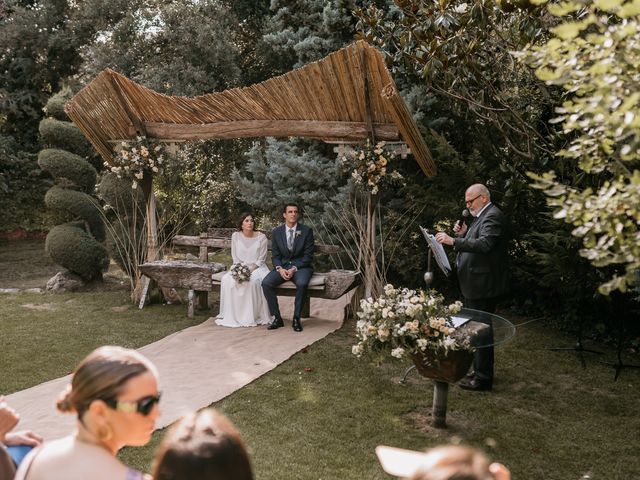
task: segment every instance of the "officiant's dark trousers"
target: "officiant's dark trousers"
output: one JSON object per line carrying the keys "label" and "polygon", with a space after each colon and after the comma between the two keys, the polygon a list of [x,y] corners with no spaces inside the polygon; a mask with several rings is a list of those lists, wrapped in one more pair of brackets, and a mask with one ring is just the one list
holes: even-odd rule
{"label": "officiant's dark trousers", "polygon": [[[262,287],[269,309],[271,315],[281,318],[278,301],[275,289],[285,281],[277,271],[273,270],[262,280]],[[296,285],[296,292],[294,308],[294,318],[300,318],[310,279],[313,274],[313,268],[300,268],[295,273],[291,281]]]}
{"label": "officiant's dark trousers", "polygon": [[[494,348],[492,344],[494,344],[492,322],[490,316],[481,316],[475,317],[472,320],[487,324],[491,327],[486,329],[486,333],[476,338],[474,343],[478,345],[492,345],[475,349],[473,366],[475,374],[475,378],[483,382],[492,383],[494,374]],[[494,313],[496,310],[498,298],[491,298],[487,299],[464,299],[464,307],[489,313]]]}

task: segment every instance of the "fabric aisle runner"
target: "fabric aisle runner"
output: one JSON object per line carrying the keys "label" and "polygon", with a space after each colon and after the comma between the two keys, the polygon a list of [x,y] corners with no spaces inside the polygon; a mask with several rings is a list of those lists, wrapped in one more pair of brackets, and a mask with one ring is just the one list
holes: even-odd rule
{"label": "fabric aisle runner", "polygon": [[[268,331],[265,326],[230,328],[215,325],[212,317],[198,325],[172,334],[158,341],[138,349],[157,366],[160,376],[160,387],[163,393],[161,405],[162,414],[155,428],[162,428],[174,422],[187,412],[205,407],[225,397],[269,371],[299,351],[339,328],[342,324],[344,309],[351,299],[350,293],[337,300],[311,299],[311,319],[303,319],[304,332],[293,332],[290,322],[293,298],[280,298],[285,327],[274,331]],[[71,433],[74,426],[76,416],[57,412],[54,401],[70,380],[70,376],[65,376],[7,396],[8,403],[20,413],[21,419],[16,429],[30,429],[40,434],[48,441]]]}

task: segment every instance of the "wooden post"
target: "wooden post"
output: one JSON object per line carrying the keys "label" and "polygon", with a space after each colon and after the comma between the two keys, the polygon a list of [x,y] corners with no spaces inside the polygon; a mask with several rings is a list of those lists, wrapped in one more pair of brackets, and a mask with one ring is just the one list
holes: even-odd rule
{"label": "wooden post", "polygon": [[[197,303],[197,308],[203,310],[209,308],[208,293],[207,291],[196,291]],[[208,263],[208,246],[201,244],[199,248],[199,260],[204,263]],[[200,239],[207,238],[207,233],[200,233]]]}
{"label": "wooden post", "polygon": [[[155,197],[152,190],[153,182],[152,174],[145,172],[143,178],[138,182],[139,186],[142,190],[145,200],[145,213],[146,217],[145,221],[146,229],[146,254],[143,263],[157,260],[159,255],[158,246],[157,219]],[[143,288],[143,276],[139,276],[134,291],[133,303],[140,303],[144,305],[143,297],[141,295]],[[148,290],[149,286],[145,289]]]}

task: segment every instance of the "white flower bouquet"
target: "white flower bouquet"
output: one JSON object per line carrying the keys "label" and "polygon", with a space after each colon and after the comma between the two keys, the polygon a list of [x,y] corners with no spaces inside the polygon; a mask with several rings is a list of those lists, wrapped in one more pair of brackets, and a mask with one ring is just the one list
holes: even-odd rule
{"label": "white flower bouquet", "polygon": [[126,175],[134,177],[132,187],[137,188],[137,180],[141,180],[144,176],[144,172],[153,173],[158,173],[162,167],[164,160],[164,148],[158,144],[154,145],[150,140],[143,136],[137,136],[135,141],[123,141],[114,148],[114,152],[111,163],[105,162],[105,166],[112,172],[116,174],[121,178]]}
{"label": "white flower bouquet", "polygon": [[249,280],[251,275],[251,271],[247,265],[241,262],[231,265],[229,272],[236,282],[240,284]]}
{"label": "white flower bouquet", "polygon": [[445,356],[450,352],[458,350],[473,350],[469,337],[465,332],[455,328],[451,322],[451,316],[459,312],[463,306],[460,301],[445,306],[443,296],[433,290],[427,291],[396,288],[389,284],[384,287],[384,294],[375,300],[371,298],[361,300],[358,314],[357,331],[358,343],[352,347],[353,354],[360,356],[367,354],[390,355],[397,358],[409,357],[413,358],[418,357],[435,358]]}

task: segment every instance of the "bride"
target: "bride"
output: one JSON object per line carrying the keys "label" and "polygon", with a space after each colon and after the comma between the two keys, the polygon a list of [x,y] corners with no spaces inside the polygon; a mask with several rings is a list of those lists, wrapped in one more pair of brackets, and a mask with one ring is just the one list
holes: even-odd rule
{"label": "bride", "polygon": [[251,326],[267,324],[271,321],[267,303],[263,295],[261,284],[262,280],[270,271],[265,263],[267,254],[267,239],[264,234],[255,230],[255,223],[253,217],[250,213],[244,213],[240,218],[239,231],[232,234],[231,241],[231,252],[233,264],[242,263],[248,266],[251,273],[249,281],[238,283],[229,272],[222,277],[220,291],[220,311],[215,323],[222,326],[232,327]]}

